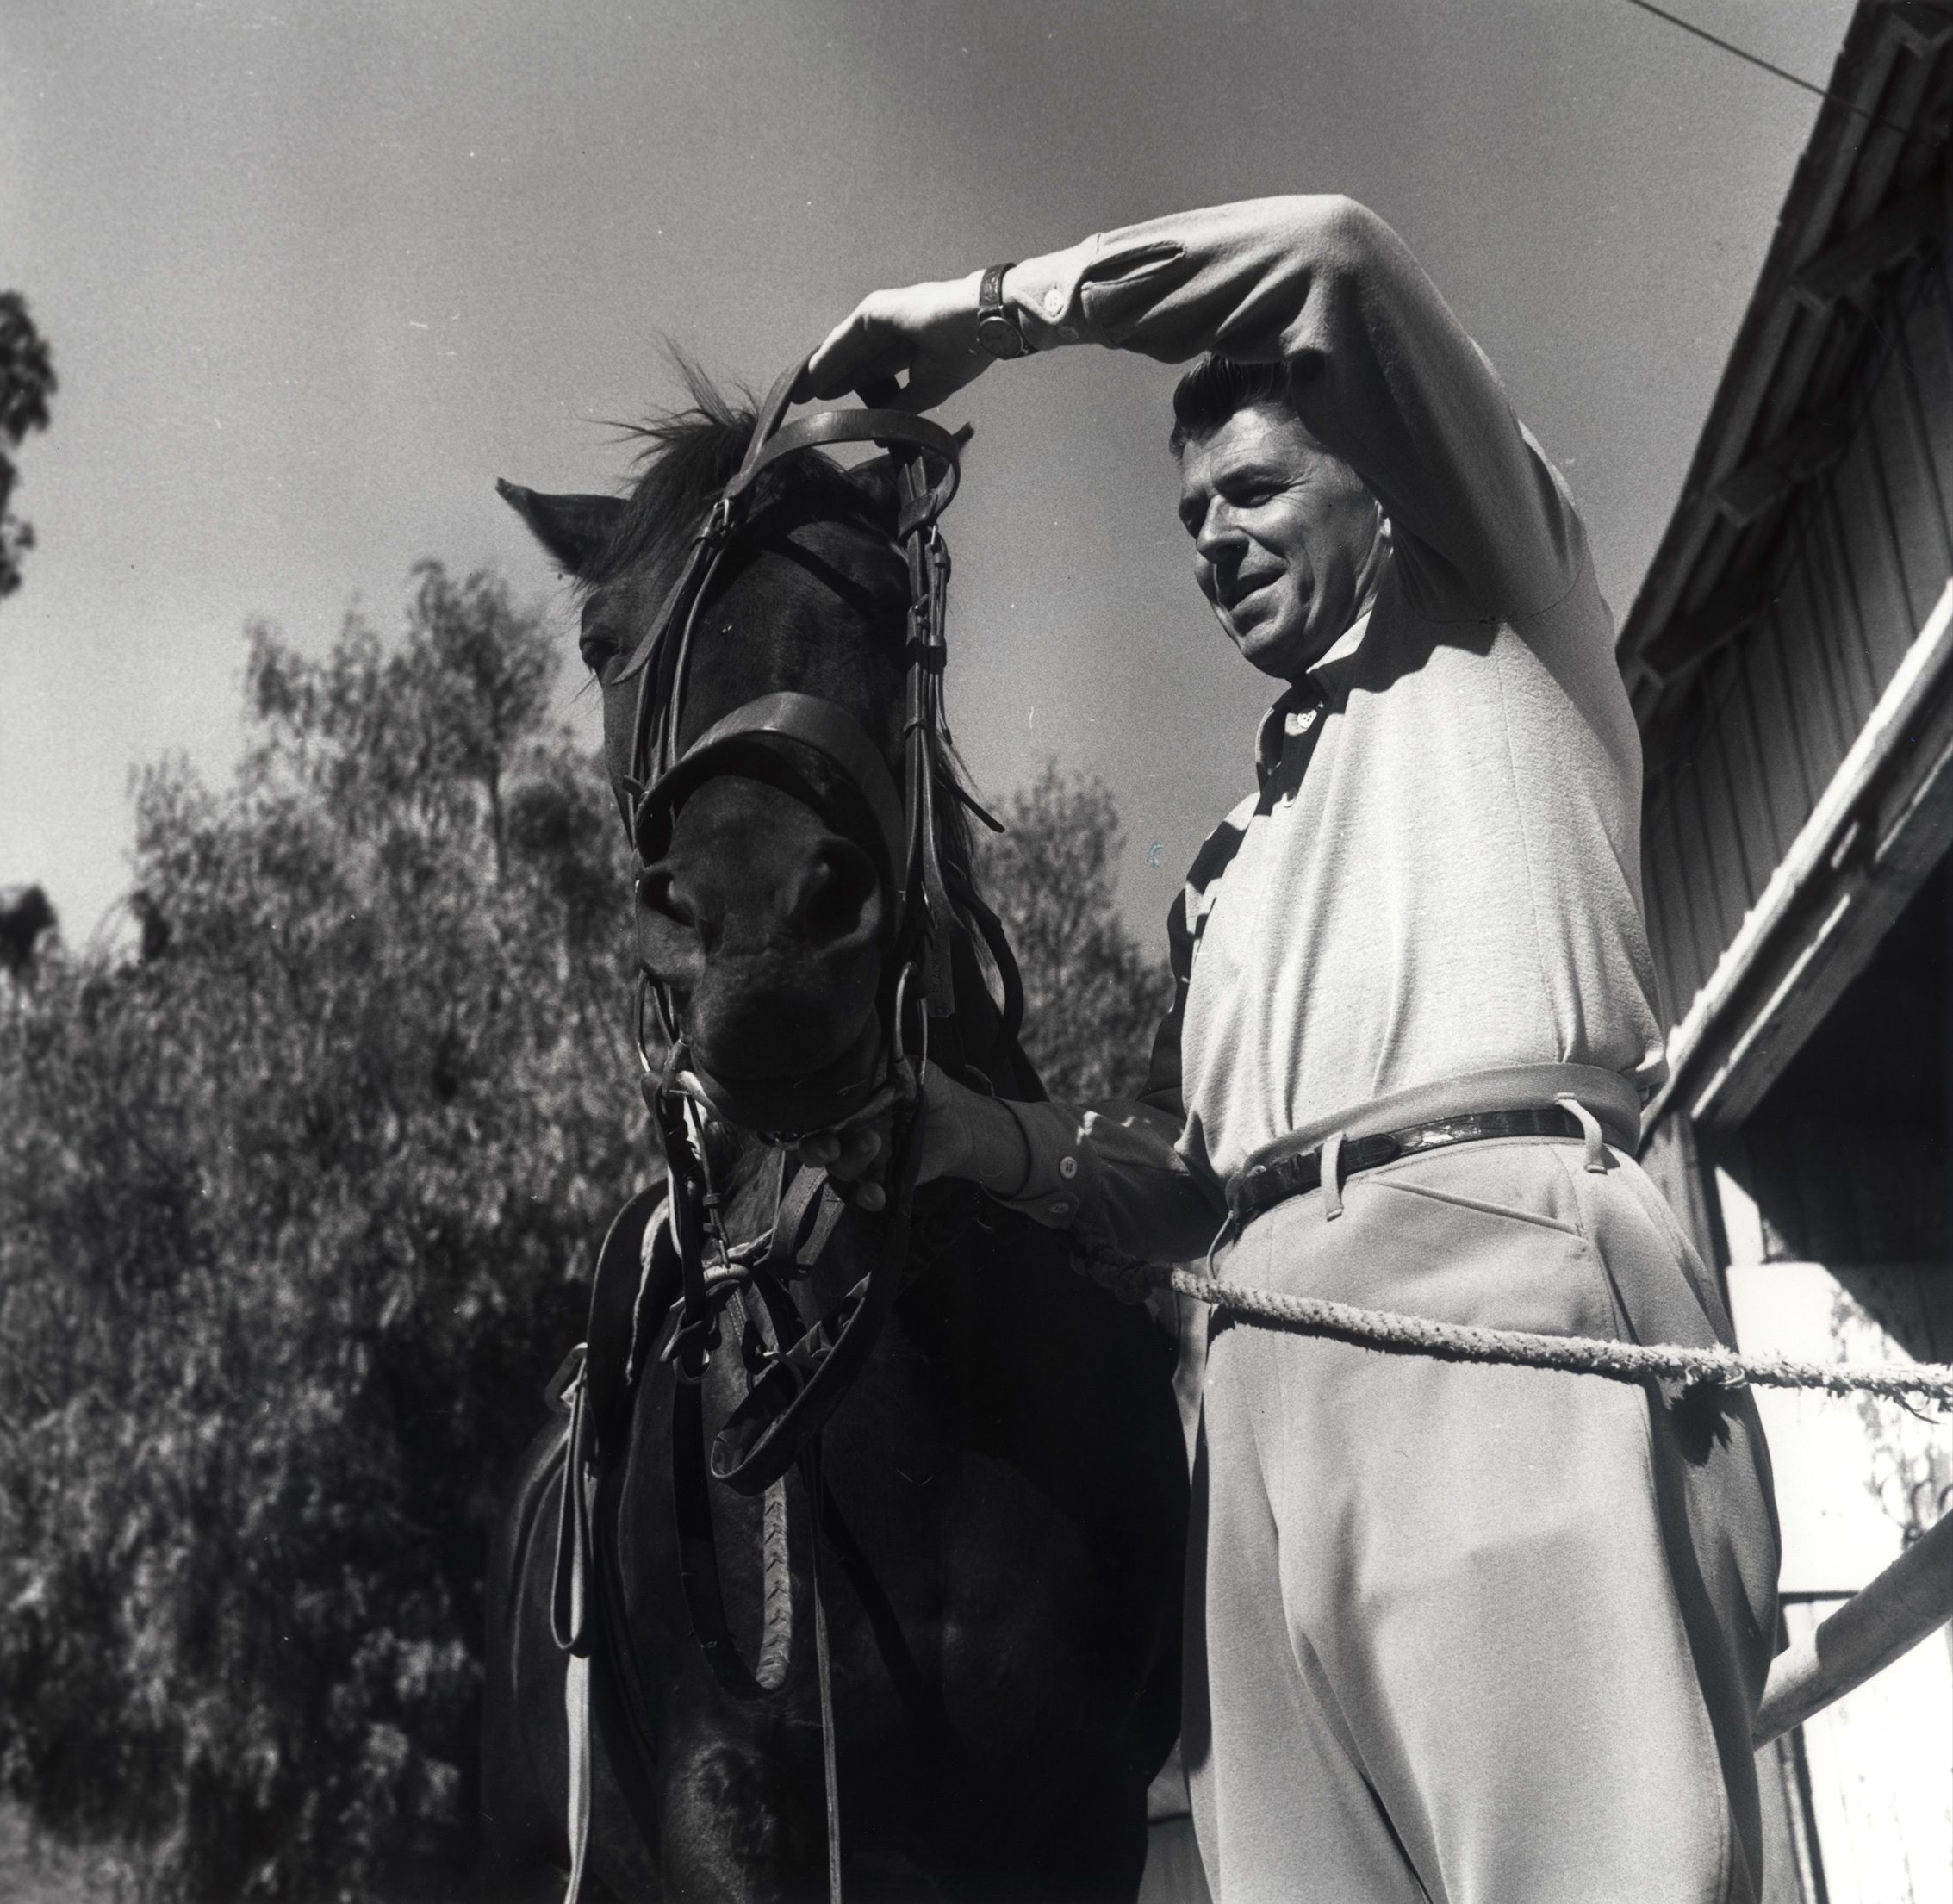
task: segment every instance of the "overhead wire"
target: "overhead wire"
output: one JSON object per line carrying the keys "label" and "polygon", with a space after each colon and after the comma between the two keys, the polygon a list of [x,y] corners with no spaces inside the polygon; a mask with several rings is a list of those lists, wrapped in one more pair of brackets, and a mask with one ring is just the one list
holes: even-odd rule
{"label": "overhead wire", "polygon": [[1627,0],[1627,3],[1810,94],[1838,104],[1869,122],[1909,140],[1926,139],[1937,143],[1940,134],[1923,133],[1887,119],[1843,94],[1818,84],[1647,0]]}

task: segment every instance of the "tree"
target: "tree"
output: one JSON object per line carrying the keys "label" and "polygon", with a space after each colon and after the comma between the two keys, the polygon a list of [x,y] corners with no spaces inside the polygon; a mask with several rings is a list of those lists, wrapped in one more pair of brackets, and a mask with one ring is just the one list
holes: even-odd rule
{"label": "tree", "polygon": [[[483,1574],[500,1482],[542,1417],[541,1384],[582,1328],[593,1247],[619,1202],[654,1171],[628,1028],[631,861],[600,768],[548,720],[555,663],[543,624],[493,577],[420,567],[397,640],[352,618],[323,659],[307,658],[264,625],[251,630],[245,683],[252,744],[233,783],[218,788],[168,761],[140,781],[133,895],[143,956],[119,966],[41,940],[34,984],[0,982],[0,1784],[58,1838],[121,1848],[143,1894],[161,1901],[454,1894],[471,1857]],[[1082,1097],[1132,1088],[1169,987],[1113,912],[1117,818],[1104,786],[1050,771],[1006,805],[1015,831],[990,849],[985,872],[1025,962],[1032,1050],[1055,1090]]]}
{"label": "tree", "polygon": [[355,620],[319,662],[254,629],[246,671],[254,742],[233,786],[214,791],[178,762],[150,769],[138,793],[136,862],[151,958],[118,970],[45,955],[0,1031],[0,1780],[59,1836],[121,1843],[153,1895],[203,1899],[391,1893],[467,1869],[483,1568],[497,1482],[542,1417],[540,1384],[581,1328],[593,1240],[651,1165],[626,1028],[628,866],[600,770],[545,719],[554,660],[538,616],[517,609],[500,582],[423,565],[397,644]]}
{"label": "tree", "polygon": [[1172,1001],[1173,981],[1163,958],[1147,956],[1116,910],[1116,867],[1123,840],[1113,796],[1101,780],[1092,775],[1063,775],[1050,761],[1036,781],[1001,804],[1007,832],[984,837],[980,848],[979,878],[1010,936],[1023,975],[1026,1000],[1024,1046],[1054,1098],[1085,1102],[1134,1093],[1143,1083],[1155,1029]]}
{"label": "tree", "polygon": [[43,936],[58,930],[58,918],[42,887],[35,883],[11,892],[0,899],[0,968],[18,982],[31,977]]}
{"label": "tree", "polygon": [[16,291],[0,291],[0,598],[14,592],[21,583],[20,555],[34,544],[32,525],[11,514],[10,501],[18,474],[12,457],[30,431],[46,429],[50,419],[48,403],[58,387],[49,348],[34,327],[23,296]]}

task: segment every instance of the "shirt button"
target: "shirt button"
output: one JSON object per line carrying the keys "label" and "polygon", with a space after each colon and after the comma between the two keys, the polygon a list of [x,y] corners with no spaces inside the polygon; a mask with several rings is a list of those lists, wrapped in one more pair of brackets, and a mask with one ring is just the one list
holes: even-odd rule
{"label": "shirt button", "polygon": [[1042,301],[1043,308],[1048,315],[1055,319],[1064,308],[1065,298],[1060,289],[1054,286],[1045,293]]}
{"label": "shirt button", "polygon": [[1066,1155],[1060,1160],[1059,1168],[1060,1176],[1068,1180],[1075,1178],[1078,1171],[1078,1161],[1074,1156]]}

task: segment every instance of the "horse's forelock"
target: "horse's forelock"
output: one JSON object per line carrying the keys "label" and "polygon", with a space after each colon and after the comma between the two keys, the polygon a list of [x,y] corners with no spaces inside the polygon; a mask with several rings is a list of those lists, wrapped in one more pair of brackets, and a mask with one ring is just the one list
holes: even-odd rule
{"label": "horse's forelock", "polygon": [[714,395],[711,408],[702,401],[625,428],[644,443],[638,459],[641,470],[602,549],[578,577],[584,588],[600,587],[643,563],[661,569],[672,566],[711,503],[737,470],[755,422],[752,411],[733,408]]}
{"label": "horse's forelock", "polygon": [[[756,404],[749,391],[731,398],[682,356],[677,362],[692,401],[624,428],[640,441],[639,475],[604,546],[577,579],[585,589],[604,584],[642,563],[660,581],[675,568],[696,526],[741,465],[756,420]],[[830,506],[837,518],[856,520],[885,532],[893,532],[895,506],[893,482],[879,465],[848,470],[816,451],[790,457],[762,476],[752,499],[752,516],[788,496]]]}

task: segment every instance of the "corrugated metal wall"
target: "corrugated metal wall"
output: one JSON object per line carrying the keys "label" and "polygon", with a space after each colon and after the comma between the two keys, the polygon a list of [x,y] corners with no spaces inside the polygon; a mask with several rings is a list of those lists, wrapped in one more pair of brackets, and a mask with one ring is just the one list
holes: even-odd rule
{"label": "corrugated metal wall", "polygon": [[1674,715],[1665,758],[1652,768],[1643,831],[1647,916],[1670,1026],[1681,1019],[1830,780],[1953,572],[1953,297],[1944,264],[1937,258],[1914,265],[1900,291],[1868,321],[1889,327],[1851,394],[1849,447],[1826,474],[1807,483],[1786,515],[1769,564],[1775,601],[1759,623],[1704,666],[1686,706]]}

